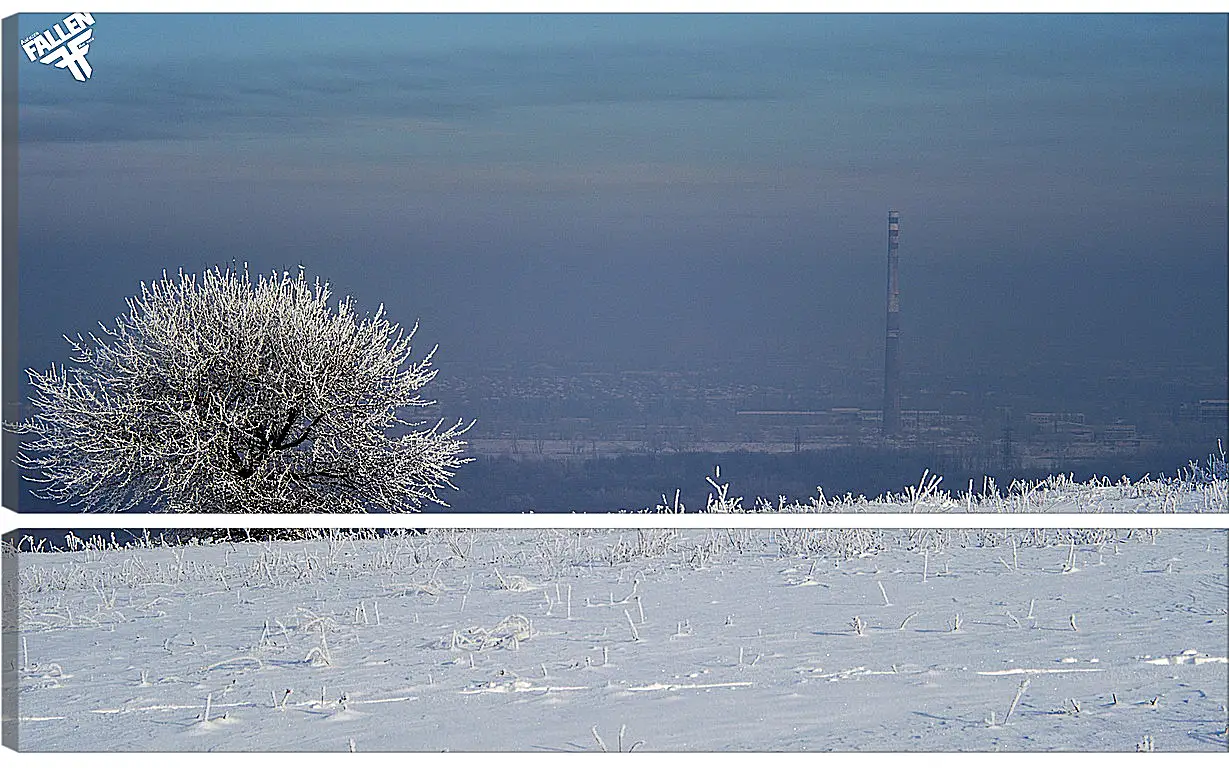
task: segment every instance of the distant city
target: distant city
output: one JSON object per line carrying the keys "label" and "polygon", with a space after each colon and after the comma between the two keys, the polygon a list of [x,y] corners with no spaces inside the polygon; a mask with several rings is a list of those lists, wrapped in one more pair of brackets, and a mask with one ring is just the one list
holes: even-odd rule
{"label": "distant city", "polygon": [[[944,477],[943,488],[956,494],[991,477],[1004,489],[1014,480],[1070,473],[1080,482],[1092,476],[1175,476],[1191,461],[1204,461],[1220,440],[1229,448],[1229,379],[1223,366],[1158,364],[1150,366],[1109,361],[1042,367],[1000,366],[975,373],[904,363],[899,436],[883,436],[883,349],[861,357],[802,361],[779,360],[749,369],[732,362],[665,370],[622,369],[609,365],[440,361],[440,374],[422,393],[437,403],[417,414],[418,420],[476,421],[465,437],[472,462],[457,470],[455,486],[441,494],[448,506],[430,505],[426,511],[491,512],[638,511],[673,502],[676,489],[688,511],[702,507],[713,489],[706,480],[719,464],[732,492],[752,503],[758,498],[804,502],[818,493],[875,496],[916,484],[925,469]],[[30,497],[29,484],[22,481],[21,511],[71,511]],[[31,413],[26,403],[17,409],[23,418]]]}
{"label": "distant city", "polygon": [[[854,464],[875,453],[937,463],[968,476],[993,473],[1006,479],[1071,471],[1076,466],[1138,466],[1152,462],[1156,473],[1173,472],[1174,457],[1193,458],[1229,433],[1229,378],[1225,366],[1090,360],[1064,364],[1052,355],[1040,361],[1020,355],[969,372],[937,367],[926,359],[910,367],[902,356],[899,263],[900,211],[887,211],[887,296],[883,358],[869,348],[850,358],[779,360],[748,370],[734,363],[656,370],[540,364],[502,367],[458,365],[438,386],[440,406],[431,414],[446,419],[479,419],[469,438],[474,457],[596,459],[630,455],[814,454],[827,451],[829,468]],[[793,479],[809,470],[799,461]],[[606,474],[591,462],[587,472]]]}
{"label": "distant city", "polygon": [[884,438],[882,426],[882,361],[869,358],[861,361],[828,361],[812,365],[782,363],[748,372],[731,364],[691,370],[604,370],[596,365],[500,367],[455,363],[445,368],[429,392],[439,402],[424,417],[478,420],[468,436],[471,455],[528,458],[700,452],[795,452],[842,448],[920,448],[970,464],[1002,469],[1057,471],[1074,462],[1174,449],[1208,452],[1229,432],[1229,380],[1223,367],[1157,365],[1150,367],[1102,361],[1047,372],[1025,368],[964,376],[942,371],[905,371],[899,437]]}

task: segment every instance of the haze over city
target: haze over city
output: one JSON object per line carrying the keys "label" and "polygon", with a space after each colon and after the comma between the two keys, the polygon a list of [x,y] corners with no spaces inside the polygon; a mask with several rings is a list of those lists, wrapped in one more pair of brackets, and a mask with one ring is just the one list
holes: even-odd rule
{"label": "haze over city", "polygon": [[[96,15],[92,76],[85,84],[8,49],[19,82],[18,270],[16,363],[5,368],[5,402],[20,398],[24,371],[66,359],[62,334],[86,333],[120,314],[143,280],[235,262],[263,272],[305,267],[372,312],[378,305],[408,326],[418,320],[421,351],[439,344],[435,390],[443,413],[477,419],[479,440],[554,440],[668,442],[683,425],[690,451],[741,442],[736,411],[874,409],[882,386],[887,211],[901,211],[900,277],[905,408],[981,418],[968,432],[998,438],[994,408],[1084,415],[1088,425],[1172,415],[1174,435],[1193,444],[1225,431],[1217,410],[1210,426],[1182,433],[1181,420],[1200,421],[1199,402],[1227,397],[1227,19],[1222,15]],[[580,393],[599,371],[622,393],[635,370],[693,376],[712,389],[756,387],[780,393],[723,401],[726,411],[627,412],[602,427],[557,426],[558,419],[596,419],[619,398]],[[781,426],[781,441],[802,445],[806,427],[842,435],[838,416]],[[511,381],[559,377],[566,392],[517,398]],[[41,31],[60,17],[21,14],[18,37]],[[543,415],[523,405],[533,399],[590,403]],[[1106,397],[1136,402],[1128,413],[1093,414]],[[955,391],[977,400],[978,407],[938,402]]]}

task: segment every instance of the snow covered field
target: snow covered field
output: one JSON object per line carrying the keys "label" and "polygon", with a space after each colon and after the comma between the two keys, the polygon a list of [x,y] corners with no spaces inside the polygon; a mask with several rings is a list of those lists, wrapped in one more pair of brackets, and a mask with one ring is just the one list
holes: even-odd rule
{"label": "snow covered field", "polygon": [[19,747],[22,751],[189,750],[387,751],[986,750],[1225,751],[1228,703],[1227,531],[1188,529],[1116,531],[963,530],[438,530],[389,536],[18,554]]}

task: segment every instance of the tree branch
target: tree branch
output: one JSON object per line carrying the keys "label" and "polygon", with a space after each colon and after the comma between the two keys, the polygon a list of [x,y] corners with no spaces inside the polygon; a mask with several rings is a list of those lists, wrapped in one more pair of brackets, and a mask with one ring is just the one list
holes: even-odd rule
{"label": "tree branch", "polygon": [[313,418],[309,424],[303,430],[299,437],[287,443],[282,443],[274,446],[275,448],[284,449],[291,449],[296,447],[308,439],[311,435],[313,429],[322,417],[323,413]]}

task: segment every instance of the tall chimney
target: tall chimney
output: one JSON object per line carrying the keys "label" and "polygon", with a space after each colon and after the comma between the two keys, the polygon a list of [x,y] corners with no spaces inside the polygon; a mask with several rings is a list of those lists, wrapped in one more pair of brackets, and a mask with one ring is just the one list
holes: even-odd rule
{"label": "tall chimney", "polygon": [[898,253],[900,213],[891,209],[888,213],[888,275],[883,417],[883,433],[885,437],[899,436],[900,429],[901,392],[899,346],[900,327],[899,322],[899,288],[898,275],[899,257]]}

